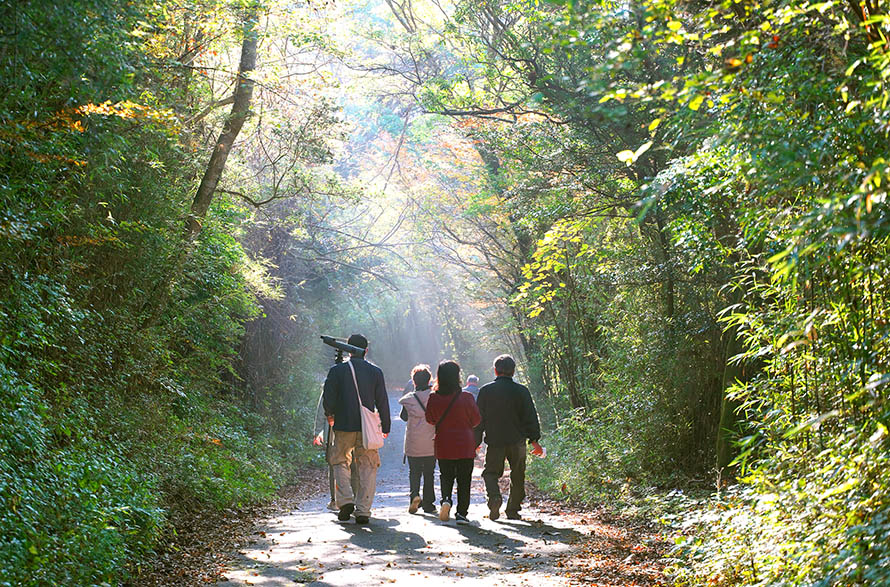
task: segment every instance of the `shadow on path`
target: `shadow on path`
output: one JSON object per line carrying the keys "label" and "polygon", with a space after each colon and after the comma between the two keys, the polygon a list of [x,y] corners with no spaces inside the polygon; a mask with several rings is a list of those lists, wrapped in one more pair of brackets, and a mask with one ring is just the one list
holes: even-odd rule
{"label": "shadow on path", "polygon": [[328,495],[316,496],[295,510],[265,521],[247,548],[241,550],[226,574],[228,581],[222,585],[366,585],[396,583],[414,584],[430,579],[468,585],[564,585],[567,579],[553,575],[552,565],[556,557],[569,553],[584,534],[565,519],[525,508],[521,522],[503,519],[493,522],[486,517],[488,513],[484,498],[475,486],[469,514],[473,525],[457,526],[454,520],[442,523],[436,515],[408,514],[407,466],[403,465],[401,452],[404,423],[396,418],[391,434],[382,450],[376,495],[370,525],[336,521],[336,514],[326,510]]}

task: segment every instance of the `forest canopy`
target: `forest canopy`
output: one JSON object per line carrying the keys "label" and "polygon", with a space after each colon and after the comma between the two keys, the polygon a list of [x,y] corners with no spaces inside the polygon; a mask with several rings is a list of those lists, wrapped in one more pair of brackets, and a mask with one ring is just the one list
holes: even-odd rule
{"label": "forest canopy", "polygon": [[532,467],[537,486],[563,498],[618,507],[655,501],[676,540],[669,579],[684,585],[862,585],[890,581],[888,426],[888,235],[890,20],[885,2],[762,0],[695,2],[356,0],[337,2],[273,0],[0,0],[0,502],[0,584],[90,584],[138,581],[141,563],[164,539],[175,511],[233,507],[266,499],[316,455],[309,447],[321,379],[331,360],[317,335],[364,332],[391,388],[401,388],[414,364],[456,357],[466,372],[489,377],[493,356],[511,351],[541,411],[551,456]]}

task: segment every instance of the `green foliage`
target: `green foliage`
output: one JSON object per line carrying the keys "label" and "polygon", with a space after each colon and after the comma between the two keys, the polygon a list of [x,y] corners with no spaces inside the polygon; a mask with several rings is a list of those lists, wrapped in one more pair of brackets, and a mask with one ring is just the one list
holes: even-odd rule
{"label": "green foliage", "polygon": [[[67,427],[53,430],[53,414],[34,387],[26,383],[14,372],[2,367],[0,396],[3,418],[0,422],[0,495],[4,508],[0,521],[0,550],[4,563],[0,569],[0,581],[4,584],[84,584],[115,580],[129,561],[141,557],[152,548],[164,521],[163,510],[159,508],[156,477],[113,445],[87,438],[71,439],[74,431]],[[53,435],[62,435],[66,440],[61,444]]]}
{"label": "green foliage", "polygon": [[[452,67],[430,76],[425,105],[505,123],[479,122],[469,135],[478,142],[497,200],[504,232],[529,235],[530,246],[518,249],[525,268],[509,292],[531,350],[539,352],[551,398],[562,418],[556,431],[557,460],[535,465],[545,485],[583,495],[627,476],[649,482],[670,478],[670,470],[697,477],[716,469],[718,485],[738,479],[742,487],[717,497],[688,522],[698,529],[684,546],[689,567],[677,576],[693,584],[878,584],[886,582],[887,481],[878,467],[886,454],[888,360],[887,247],[888,24],[887,3],[725,2],[702,4],[658,0],[620,5],[595,1],[539,4],[459,3],[449,30],[467,62],[446,54]],[[542,118],[528,124],[531,111]]]}
{"label": "green foliage", "polygon": [[[257,414],[239,395],[236,362],[247,322],[261,315],[258,297],[274,290],[235,236],[249,218],[242,207],[218,200],[196,243],[185,243],[183,217],[205,154],[182,129],[174,112],[189,86],[163,59],[178,40],[170,35],[178,4],[93,1],[60,3],[1,3],[0,77],[5,91],[0,99],[0,329],[0,585],[120,584],[156,545],[170,509],[200,503],[223,508],[267,499],[311,455],[302,447],[311,414],[295,409],[273,421]],[[305,156],[315,162],[326,155],[313,143]],[[291,402],[301,403],[303,396],[288,389]],[[316,383],[298,381],[312,396]],[[205,23],[209,30],[226,24]]]}

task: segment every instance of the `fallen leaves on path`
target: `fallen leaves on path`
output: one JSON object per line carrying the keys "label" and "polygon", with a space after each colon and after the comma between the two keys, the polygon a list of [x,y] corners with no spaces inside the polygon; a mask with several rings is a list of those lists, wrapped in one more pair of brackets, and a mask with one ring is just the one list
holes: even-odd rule
{"label": "fallen leaves on path", "polygon": [[236,509],[216,510],[204,508],[185,508],[171,512],[170,528],[155,556],[139,569],[134,570],[133,577],[129,585],[143,587],[175,587],[214,583],[223,580],[231,554],[256,541],[255,536],[265,537],[266,533],[261,531],[252,534],[257,520],[276,515],[283,511],[291,510],[306,499],[327,491],[327,468],[311,468],[305,470],[292,484],[284,487],[276,498],[265,504]]}
{"label": "fallen leaves on path", "polygon": [[[561,517],[578,531],[581,536],[562,541],[573,544],[571,553],[545,557],[532,561],[521,561],[513,570],[519,573],[529,569],[528,564],[535,564],[539,570],[543,567],[549,567],[552,574],[569,579],[572,584],[587,585],[598,587],[647,587],[665,585],[664,561],[669,545],[660,532],[659,526],[650,520],[616,514],[604,505],[592,508],[546,495],[526,480],[526,505],[544,514]],[[500,481],[501,492],[506,502],[509,491],[509,467]],[[560,540],[559,532],[541,530],[541,540]],[[474,491],[485,492],[484,484],[480,478],[474,476]],[[526,519],[532,526],[544,524],[531,517]],[[476,467],[483,468],[483,459],[477,456]]]}
{"label": "fallen leaves on path", "polygon": [[[546,496],[528,483],[525,523],[540,530],[539,539],[545,542],[561,542],[572,547],[564,554],[510,553],[513,549],[501,543],[495,546],[514,562],[509,569],[512,573],[545,572],[546,576],[561,577],[573,585],[587,585],[599,587],[651,587],[665,584],[662,559],[668,547],[657,526],[649,521],[614,514],[606,507],[588,508]],[[326,469],[310,469],[293,485],[283,489],[278,498],[261,506],[220,512],[206,511],[182,511],[173,516],[174,532],[168,536],[163,550],[135,576],[131,585],[154,587],[190,586],[223,581],[230,554],[248,547],[265,536],[265,532],[256,530],[255,522],[291,510],[308,497],[324,494],[327,490]],[[300,580],[322,579],[318,573],[324,565],[319,561],[316,570],[302,563],[296,570]],[[559,517],[575,530],[557,530],[537,518],[538,513]],[[460,578],[465,573],[448,564],[443,570],[453,577]],[[484,491],[481,480],[474,476],[474,491]],[[502,478],[502,491],[507,497],[509,480]],[[444,562],[447,552],[431,553]]]}
{"label": "fallen leaves on path", "polygon": [[651,521],[633,517],[614,514],[603,506],[591,509],[550,498],[533,487],[529,487],[528,495],[530,504],[543,513],[561,516],[574,525],[583,535],[576,543],[572,553],[553,557],[554,573],[570,579],[572,583],[601,587],[646,587],[666,584],[663,560],[669,545],[660,533],[657,524]]}

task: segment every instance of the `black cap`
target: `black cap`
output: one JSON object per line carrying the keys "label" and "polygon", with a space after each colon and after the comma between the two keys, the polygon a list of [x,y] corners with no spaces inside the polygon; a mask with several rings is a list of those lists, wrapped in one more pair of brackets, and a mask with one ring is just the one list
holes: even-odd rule
{"label": "black cap", "polygon": [[352,334],[349,338],[347,342],[350,345],[358,347],[363,349],[367,349],[368,345],[368,341],[363,335],[359,334]]}

